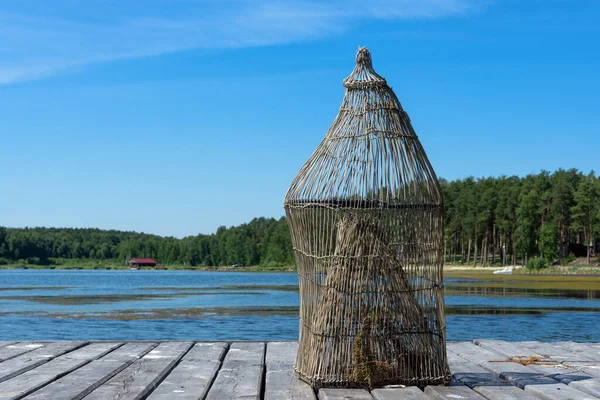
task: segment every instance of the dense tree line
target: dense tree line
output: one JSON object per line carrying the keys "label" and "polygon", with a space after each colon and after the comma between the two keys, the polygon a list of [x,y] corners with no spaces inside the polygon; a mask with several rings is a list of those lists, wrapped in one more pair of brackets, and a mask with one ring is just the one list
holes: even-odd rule
{"label": "dense tree line", "polygon": [[191,236],[180,239],[141,233],[94,229],[54,228],[0,228],[0,263],[18,262],[44,265],[67,259],[115,260],[124,263],[131,257],[147,257],[156,259],[159,263],[204,266],[232,265],[238,263],[246,265],[262,265],[293,264],[293,255],[288,227],[285,218],[276,219],[256,218],[249,223],[234,227],[219,227],[216,234]]}
{"label": "dense tree line", "polygon": [[516,176],[493,178],[468,178],[451,182],[441,181],[445,202],[445,251],[447,259],[484,265],[502,260],[514,264],[526,262],[527,258],[538,257],[547,264],[576,255],[592,255],[600,237],[600,179],[592,172],[586,175],[574,169],[566,170],[560,169],[552,174],[546,171],[521,178]]}
{"label": "dense tree line", "polygon": [[[514,264],[536,257],[548,263],[568,257],[572,252],[587,252],[589,243],[597,244],[600,237],[600,180],[593,172],[586,175],[574,169],[566,170],[561,169],[552,174],[544,171],[536,175],[476,179],[471,177],[450,182],[441,180],[445,203],[445,239],[444,250],[447,261],[485,265],[504,261]],[[109,230],[61,228],[0,228],[0,263],[21,262],[44,264],[69,259],[112,260],[123,262],[132,257],[151,257],[163,264],[177,264],[199,266],[214,266],[240,263],[246,265],[289,265],[294,262],[289,230],[285,218],[256,218],[249,223],[229,228],[221,226],[215,234],[191,236],[180,239],[140,233]]]}

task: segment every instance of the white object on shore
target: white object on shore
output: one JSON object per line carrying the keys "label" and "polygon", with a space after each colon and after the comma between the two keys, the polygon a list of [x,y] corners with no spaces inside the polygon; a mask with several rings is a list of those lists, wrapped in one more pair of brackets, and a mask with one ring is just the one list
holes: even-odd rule
{"label": "white object on shore", "polygon": [[502,269],[494,271],[493,274],[500,274],[507,275],[511,275],[513,271],[512,272],[512,267],[506,267]]}

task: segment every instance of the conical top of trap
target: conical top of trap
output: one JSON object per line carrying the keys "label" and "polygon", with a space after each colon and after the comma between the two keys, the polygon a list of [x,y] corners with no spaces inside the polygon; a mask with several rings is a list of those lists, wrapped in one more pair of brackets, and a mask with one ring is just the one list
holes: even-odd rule
{"label": "conical top of trap", "polygon": [[346,90],[339,112],[325,137],[295,178],[285,198],[286,203],[305,203],[330,201],[334,205],[348,205],[350,201],[356,207],[394,208],[403,206],[414,207],[433,207],[442,205],[441,192],[436,175],[412,126],[410,119],[385,79],[374,71],[370,52],[362,46],[357,52],[355,69],[343,82]]}

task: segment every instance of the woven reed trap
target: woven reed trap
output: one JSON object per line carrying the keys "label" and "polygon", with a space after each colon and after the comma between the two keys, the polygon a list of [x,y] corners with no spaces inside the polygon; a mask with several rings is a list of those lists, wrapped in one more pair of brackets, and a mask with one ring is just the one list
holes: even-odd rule
{"label": "woven reed trap", "polygon": [[443,202],[438,180],[405,112],[396,96],[385,80],[373,70],[370,52],[365,48],[359,48],[354,71],[343,81],[346,91],[339,113],[321,143],[294,179],[285,197],[285,209],[290,227],[298,270],[301,300],[299,348],[295,363],[296,373],[314,387],[379,387],[389,384],[417,385],[447,384],[450,379],[446,350],[442,276]]}

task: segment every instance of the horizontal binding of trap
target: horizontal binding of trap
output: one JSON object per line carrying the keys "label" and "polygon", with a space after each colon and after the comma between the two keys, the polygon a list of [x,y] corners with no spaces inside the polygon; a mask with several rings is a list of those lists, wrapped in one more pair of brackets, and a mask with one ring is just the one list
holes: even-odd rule
{"label": "horizontal binding of trap", "polygon": [[301,200],[291,201],[287,203],[287,206],[294,208],[316,208],[323,207],[334,208],[375,209],[403,209],[430,210],[441,209],[442,205],[440,204],[394,204],[387,202],[368,200],[331,200]]}
{"label": "horizontal binding of trap", "polygon": [[[362,389],[371,390],[368,386],[329,377],[321,376],[314,377],[303,374],[302,372],[294,368],[294,373],[304,381],[310,384],[318,393],[319,389],[332,388],[341,388]],[[451,378],[447,375],[439,375],[441,376],[429,377],[395,378],[385,382],[385,385],[393,385],[414,386],[422,389],[428,386],[448,386],[451,382]]]}

